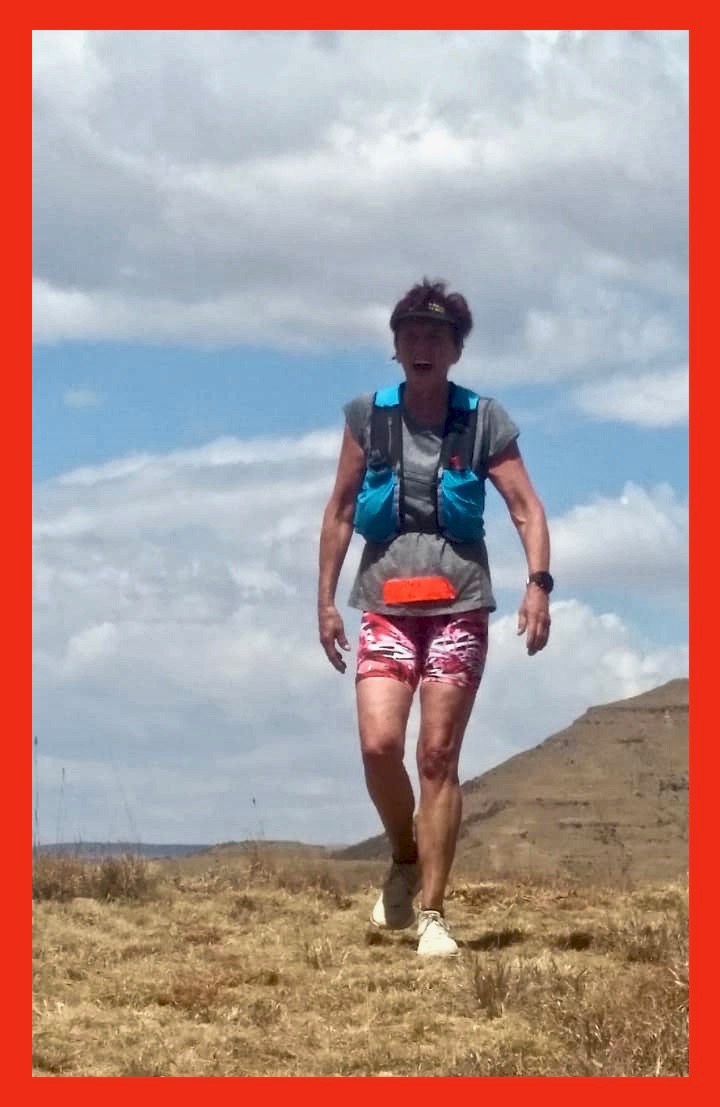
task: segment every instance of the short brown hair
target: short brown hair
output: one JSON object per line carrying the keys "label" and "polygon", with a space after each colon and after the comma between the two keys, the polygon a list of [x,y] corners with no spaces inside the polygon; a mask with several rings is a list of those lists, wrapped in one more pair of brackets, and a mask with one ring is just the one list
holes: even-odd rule
{"label": "short brown hair", "polygon": [[430,281],[424,277],[422,282],[415,284],[398,302],[392,312],[389,325],[395,334],[399,323],[405,319],[418,318],[428,318],[447,322],[452,326],[456,344],[460,350],[473,325],[472,315],[464,296],[458,292],[447,294],[447,282],[440,280]]}

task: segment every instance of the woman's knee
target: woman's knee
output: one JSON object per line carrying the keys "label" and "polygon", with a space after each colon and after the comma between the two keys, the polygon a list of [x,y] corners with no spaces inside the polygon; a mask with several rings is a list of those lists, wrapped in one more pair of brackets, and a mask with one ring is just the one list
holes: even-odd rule
{"label": "woman's knee", "polygon": [[375,763],[402,759],[404,752],[404,734],[374,726],[360,727],[360,741],[361,753],[364,761]]}
{"label": "woman's knee", "polygon": [[421,743],[418,748],[417,758],[418,770],[421,783],[425,782],[432,783],[458,783],[459,749],[454,745],[435,743]]}

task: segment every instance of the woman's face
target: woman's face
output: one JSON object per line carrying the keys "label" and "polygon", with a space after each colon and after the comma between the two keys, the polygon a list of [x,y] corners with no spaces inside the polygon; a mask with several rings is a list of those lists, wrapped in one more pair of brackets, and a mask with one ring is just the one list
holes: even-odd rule
{"label": "woman's face", "polygon": [[451,367],[459,359],[460,353],[455,343],[453,327],[444,322],[421,319],[410,319],[400,323],[396,329],[395,346],[397,359],[404,369],[408,382],[428,384],[441,382],[445,380]]}

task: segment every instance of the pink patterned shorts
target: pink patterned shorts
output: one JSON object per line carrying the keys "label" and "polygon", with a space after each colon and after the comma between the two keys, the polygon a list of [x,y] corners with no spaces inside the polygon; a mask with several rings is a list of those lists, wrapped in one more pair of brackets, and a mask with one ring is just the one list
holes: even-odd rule
{"label": "pink patterned shorts", "polygon": [[463,687],[478,687],[482,677],[488,650],[488,610],[483,608],[455,614],[450,613],[426,616],[391,616],[363,611],[360,627],[356,682],[374,676],[390,677],[408,685],[414,690],[420,680],[441,682]]}

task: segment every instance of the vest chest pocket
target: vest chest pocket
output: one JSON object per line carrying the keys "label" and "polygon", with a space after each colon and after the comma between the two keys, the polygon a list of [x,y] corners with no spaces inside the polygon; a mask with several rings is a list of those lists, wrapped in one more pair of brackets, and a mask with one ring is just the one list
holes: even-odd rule
{"label": "vest chest pocket", "polygon": [[389,464],[375,464],[367,468],[364,479],[356,500],[353,524],[355,530],[367,540],[380,543],[389,542],[399,533],[398,490],[398,479],[394,469]]}
{"label": "vest chest pocket", "polygon": [[441,530],[451,541],[462,543],[471,543],[480,541],[485,535],[483,519],[485,500],[484,482],[470,469],[443,469],[438,485],[438,514]]}

